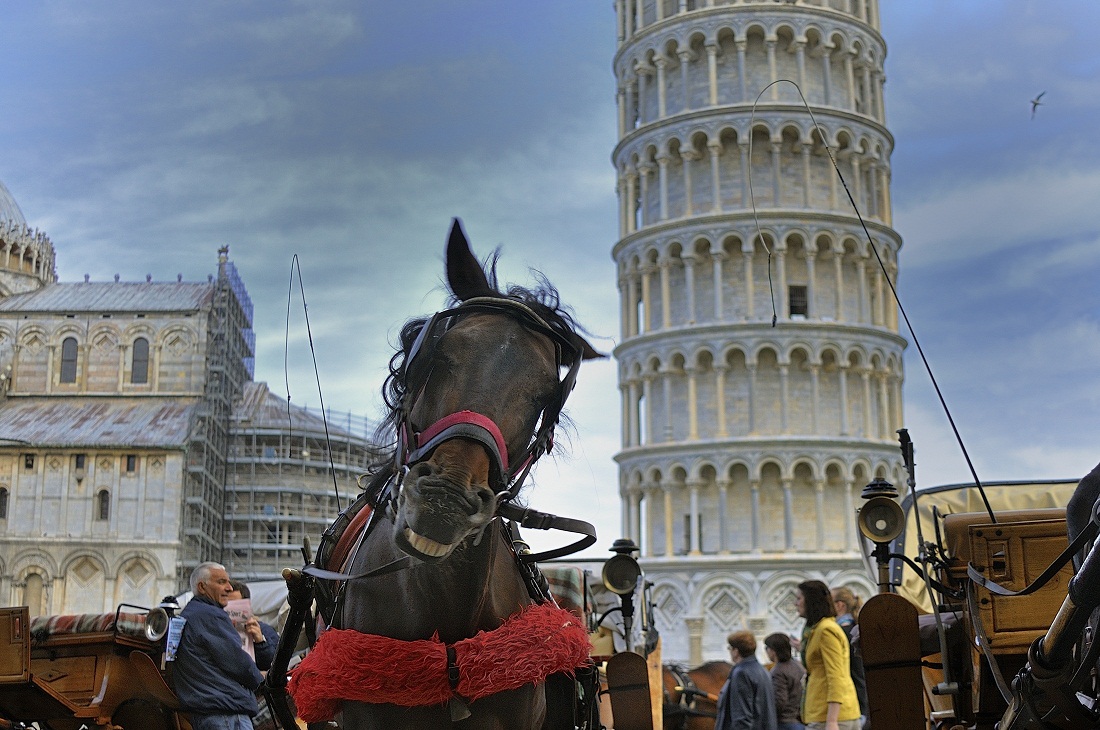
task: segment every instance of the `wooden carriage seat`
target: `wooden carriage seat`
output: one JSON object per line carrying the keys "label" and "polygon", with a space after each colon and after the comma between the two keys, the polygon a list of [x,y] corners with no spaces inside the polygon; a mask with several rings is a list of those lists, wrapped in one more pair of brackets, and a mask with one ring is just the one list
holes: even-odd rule
{"label": "wooden carriage seat", "polygon": [[951,585],[974,591],[975,614],[962,610],[971,649],[971,704],[963,713],[966,720],[972,711],[982,717],[998,717],[1005,707],[989,669],[974,640],[979,630],[983,633],[1005,681],[1009,683],[1025,662],[1029,646],[1047,631],[1065,596],[1073,571],[1072,563],[1068,564],[1042,588],[1027,596],[1001,597],[967,580],[967,566],[970,562],[988,578],[1009,589],[1020,590],[1035,580],[1067,547],[1065,509],[1054,508],[998,512],[996,524],[991,523],[986,513],[964,513],[945,516],[943,522],[949,564],[944,577]]}

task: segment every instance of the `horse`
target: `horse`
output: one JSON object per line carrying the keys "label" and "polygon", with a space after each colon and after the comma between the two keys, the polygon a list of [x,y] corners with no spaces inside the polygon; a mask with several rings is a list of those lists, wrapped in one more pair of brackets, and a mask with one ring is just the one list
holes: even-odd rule
{"label": "horse", "polygon": [[[559,702],[547,696],[553,684],[540,676],[523,674],[525,664],[546,661],[545,636],[520,634],[537,600],[533,564],[517,560],[514,532],[501,515],[554,517],[519,508],[513,500],[535,460],[552,448],[554,429],[582,361],[602,356],[582,336],[570,310],[561,304],[558,292],[539,274],[537,287],[498,289],[494,256],[484,266],[475,257],[458,219],[454,220],[446,247],[445,275],[453,306],[433,317],[411,320],[403,327],[382,393],[397,444],[367,485],[365,495],[373,511],[369,527],[348,561],[342,590],[331,628],[323,633],[316,649],[340,629],[327,646],[342,706],[342,727],[393,730],[457,727],[474,730],[531,730],[554,726]],[[499,691],[484,686],[471,698],[473,683],[512,672],[526,683]],[[435,661],[443,687],[427,686],[422,667]],[[587,662],[587,633],[577,618],[572,628],[579,632]],[[503,647],[492,657],[480,641]],[[383,693],[395,686],[405,687],[404,696]],[[549,630],[560,631],[563,621],[558,616]],[[475,671],[462,662],[483,662]],[[354,642],[373,642],[366,650]]]}
{"label": "horse", "polygon": [[732,665],[723,661],[711,661],[689,671],[676,664],[666,664],[662,666],[663,693],[664,698],[663,713],[665,730],[714,730],[718,696],[732,669]]}

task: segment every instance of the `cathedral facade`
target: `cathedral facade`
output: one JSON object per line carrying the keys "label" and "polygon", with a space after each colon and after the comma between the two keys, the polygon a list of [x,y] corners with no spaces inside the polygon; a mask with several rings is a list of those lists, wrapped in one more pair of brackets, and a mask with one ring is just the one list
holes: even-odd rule
{"label": "cathedral facade", "polygon": [[31,615],[112,612],[120,602],[152,607],[164,596],[185,590],[190,570],[205,560],[224,562],[242,579],[277,577],[281,567],[302,565],[301,541],[308,534],[316,545],[322,531],[356,487],[355,480],[373,456],[365,426],[354,434],[334,423],[328,431],[319,415],[281,401],[253,379],[252,301],[225,247],[218,252],[217,273],[204,282],[160,281],[57,282],[54,246],[46,235],[29,228],[11,194],[0,183],[0,605],[29,605]]}
{"label": "cathedral facade", "polygon": [[622,448],[618,455],[623,532],[637,543],[653,595],[666,658],[693,663],[725,657],[725,636],[735,629],[796,633],[800,623],[793,604],[795,586],[808,578],[851,587],[865,598],[875,591],[857,548],[855,517],[861,488],[875,477],[905,484],[895,430],[902,424],[903,349],[894,297],[901,240],[890,224],[890,137],[883,98],[885,43],[879,32],[877,0],[797,0],[793,2],[704,0],[617,0],[618,43],[613,65],[618,85],[618,143],[612,155],[618,183],[620,239],[614,248],[621,302],[621,344],[616,348],[622,400]]}

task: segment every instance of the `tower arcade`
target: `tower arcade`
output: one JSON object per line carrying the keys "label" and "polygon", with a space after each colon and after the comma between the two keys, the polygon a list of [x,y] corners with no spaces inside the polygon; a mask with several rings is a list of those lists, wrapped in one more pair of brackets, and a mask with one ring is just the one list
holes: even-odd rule
{"label": "tower arcade", "polygon": [[[901,238],[891,227],[889,184],[893,140],[887,128],[883,95],[885,44],[880,34],[877,0],[742,0],[617,0],[618,143],[612,155],[618,181],[620,238],[614,249],[621,300],[621,343],[617,349],[622,405],[622,449],[618,454],[623,532],[641,546],[642,562],[651,580],[667,658],[693,662],[723,657],[724,636],[738,627],[765,633],[795,630],[794,587],[809,577],[852,587],[866,598],[873,590],[857,550],[854,515],[861,487],[876,476],[904,485],[895,431],[902,424],[903,339],[887,278],[896,283]],[[875,255],[829,158],[828,145],[875,242]]]}

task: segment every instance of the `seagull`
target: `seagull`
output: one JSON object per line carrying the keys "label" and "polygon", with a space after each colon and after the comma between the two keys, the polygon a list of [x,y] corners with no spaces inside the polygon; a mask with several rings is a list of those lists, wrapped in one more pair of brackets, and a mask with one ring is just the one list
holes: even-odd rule
{"label": "seagull", "polygon": [[1031,118],[1034,119],[1038,106],[1042,105],[1041,99],[1045,93],[1045,91],[1040,93],[1033,99],[1030,102],[1032,106],[1031,111]]}

